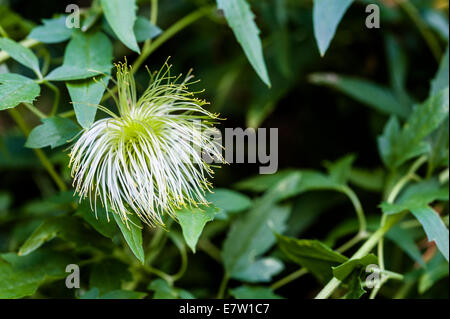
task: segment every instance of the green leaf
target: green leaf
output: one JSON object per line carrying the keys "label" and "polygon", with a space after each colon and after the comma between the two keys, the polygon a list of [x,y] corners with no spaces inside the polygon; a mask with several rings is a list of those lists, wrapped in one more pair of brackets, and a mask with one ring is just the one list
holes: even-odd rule
{"label": "green leaf", "polygon": [[334,267],[333,268],[333,273],[334,277],[335,277],[341,281],[343,281],[353,272],[357,269],[365,268],[367,266],[371,264],[378,264],[378,259],[375,255],[371,254],[369,254],[365,256],[364,257],[355,259],[351,259],[345,262],[338,266]]}
{"label": "green leaf", "polygon": [[43,25],[38,26],[34,28],[28,36],[28,38],[34,39],[39,41],[43,43],[56,43],[63,42],[67,40],[72,36],[74,29],[68,28],[66,25],[67,16],[62,16],[57,18],[51,19],[43,19]]}
{"label": "green leaf", "polygon": [[108,84],[109,78],[108,76],[102,76],[98,78],[75,81],[67,82],[66,85],[70,95],[73,105],[78,123],[84,128],[89,128],[92,124],[94,122],[97,111],[97,106],[100,102]]}
{"label": "green leaf", "polygon": [[415,216],[422,225],[425,232],[427,236],[429,241],[434,241],[439,250],[443,254],[447,261],[449,261],[449,231],[445,224],[439,216],[437,212],[430,207],[411,208],[411,213]]}
{"label": "green leaf", "polygon": [[423,260],[421,252],[419,249],[414,237],[412,235],[411,231],[405,229],[398,225],[395,225],[385,236],[392,241],[397,245],[408,255],[415,261],[421,265],[421,266],[425,266],[424,260]]}
{"label": "green leaf", "polygon": [[426,292],[436,283],[440,280],[444,278],[449,276],[449,267],[448,263],[441,255],[437,254],[430,261],[425,269],[423,274],[419,278],[418,290],[420,294],[424,294]]}
{"label": "green leaf", "polygon": [[94,233],[89,232],[80,222],[79,218],[64,216],[62,217],[56,217],[50,218],[44,221],[31,235],[20,248],[18,254],[22,256],[27,255],[38,249],[40,247],[45,243],[57,237],[67,241],[75,243],[78,247],[87,247],[102,244],[100,237]]}
{"label": "green leaf", "polygon": [[66,277],[67,273],[65,271],[67,265],[78,261],[70,256],[61,252],[53,252],[45,250],[40,250],[26,256],[18,256],[13,253],[0,254],[0,298],[5,299],[20,298],[33,295],[41,284]]}
{"label": "green leaf", "polygon": [[349,182],[354,185],[366,190],[376,192],[381,192],[384,186],[386,177],[385,170],[381,168],[377,168],[372,170],[361,168],[357,168],[355,167],[351,169],[349,176]]}
{"label": "green leaf", "polygon": [[155,292],[153,298],[154,299],[195,299],[195,297],[189,292],[185,290],[172,287],[164,280],[160,279],[156,279],[149,284],[148,289]]}
{"label": "green leaf", "polygon": [[100,299],[140,299],[144,298],[147,294],[147,293],[135,291],[121,290],[115,290],[107,293],[100,297]]}
{"label": "green leaf", "polygon": [[103,260],[99,263],[94,264],[90,276],[89,282],[89,286],[97,288],[99,291],[100,295],[102,295],[113,290],[121,289],[123,282],[127,282],[132,280],[132,276],[128,268],[129,266],[116,259],[107,259]]}
{"label": "green leaf", "polygon": [[41,78],[41,73],[40,71],[38,58],[34,54],[30,49],[25,47],[18,43],[10,39],[4,38],[0,38],[0,48],[8,53],[13,59],[27,67],[31,69]]}
{"label": "green leaf", "polygon": [[413,104],[410,97],[406,91],[406,83],[408,68],[408,64],[407,57],[401,46],[399,42],[396,38],[389,34],[385,35],[385,42],[387,59],[389,70],[390,80],[390,84],[399,100],[405,105],[407,105],[406,110],[409,110],[409,105]]}
{"label": "green leaf", "polygon": [[35,99],[40,93],[40,86],[31,79],[18,74],[6,73],[0,75],[0,110],[4,110],[9,108],[13,108],[21,103],[28,103],[32,104]]}
{"label": "green leaf", "polygon": [[262,197],[256,201],[252,208],[233,223],[228,233],[223,246],[222,256],[226,272],[229,276],[233,276],[238,273],[242,272],[255,262],[256,258],[270,249],[275,242],[274,232],[282,233],[285,228],[285,222],[289,216],[290,208],[277,206],[275,204],[286,190],[288,190],[298,181],[298,176],[294,175],[283,180],[273,187]]}
{"label": "green leaf", "polygon": [[247,196],[232,190],[221,188],[215,188],[213,192],[206,195],[206,199],[213,204],[218,208],[224,210],[229,213],[235,213],[239,212],[244,211],[251,207],[252,203],[251,199]]}
{"label": "green leaf", "polygon": [[49,146],[53,148],[66,144],[70,140],[80,131],[79,127],[71,120],[66,118],[56,117],[42,119],[43,124],[40,125],[34,128],[27,139],[25,146],[29,148],[41,148]]}
{"label": "green leaf", "polygon": [[159,27],[151,23],[147,18],[140,16],[138,16],[136,21],[134,25],[134,32],[137,42],[143,42],[149,39],[153,39],[160,35],[162,31]]}
{"label": "green leaf", "polygon": [[282,297],[274,293],[273,290],[268,287],[252,286],[244,286],[246,285],[235,288],[229,290],[230,294],[236,299],[282,299]]}
{"label": "green leaf", "polygon": [[270,257],[258,259],[247,268],[241,271],[234,274],[231,278],[250,283],[269,282],[272,280],[272,277],[278,275],[284,268],[283,264],[280,260]]}
{"label": "green leaf", "polygon": [[77,215],[81,216],[85,221],[101,234],[106,237],[112,239],[117,232],[117,228],[115,222],[111,221],[110,220],[106,210],[100,205],[97,205],[97,213],[93,212],[90,207],[86,201],[81,204],[78,210]]}
{"label": "green leaf", "polygon": [[80,299],[99,299],[100,294],[98,288],[94,288],[96,287],[92,288],[81,296]]}
{"label": "green leaf", "polygon": [[393,93],[390,89],[379,85],[361,78],[339,75],[331,73],[317,73],[310,76],[310,81],[315,84],[320,85],[324,85],[333,88],[366,105],[382,113],[390,115],[396,115],[404,119],[410,112],[409,106],[403,104]]}
{"label": "green leaf", "polygon": [[394,116],[388,122],[382,135],[378,139],[378,147],[384,163],[391,169],[398,167],[410,159],[430,151],[430,144],[423,140],[432,133],[448,117],[449,107],[449,90],[448,88],[431,97],[421,104],[416,106],[402,129]]}
{"label": "green leaf", "polygon": [[217,0],[218,8],[224,11],[224,14],[227,21],[238,41],[241,45],[250,63],[258,75],[265,84],[270,87],[271,85],[264,60],[262,46],[259,36],[260,31],[254,21],[254,16],[246,0]]}
{"label": "green leaf", "polygon": [[353,2],[353,0],[342,0],[338,1],[332,0],[314,0],[313,15],[314,29],[314,33],[321,56],[324,56],[336,32],[337,27],[339,24],[345,13]]}
{"label": "green leaf", "polygon": [[101,0],[101,5],[103,9],[106,19],[113,30],[122,43],[135,52],[140,53],[140,50],[138,45],[136,39],[134,32],[134,26],[136,19],[136,12],[137,8],[136,4],[136,0]]}
{"label": "green leaf", "polygon": [[313,274],[322,282],[326,282],[333,277],[332,271],[332,267],[342,264],[348,260],[346,257],[334,251],[324,244],[317,240],[309,240],[292,238],[284,236],[277,235],[278,244],[281,250],[289,259],[307,269]]}
{"label": "green leaf", "polygon": [[204,227],[205,227],[206,223],[213,220],[215,215],[219,211],[214,207],[205,207],[201,208],[184,208],[175,212],[175,215],[182,229],[183,235],[187,244],[191,248],[194,253],[196,252],[196,246]]}
{"label": "green leaf", "polygon": [[341,158],[334,162],[325,162],[325,165],[328,171],[330,178],[335,182],[341,184],[346,184],[351,172],[352,166],[357,156],[351,154]]}
{"label": "green leaf", "polygon": [[381,208],[385,214],[396,214],[409,209],[422,225],[429,241],[435,241],[438,248],[447,260],[449,260],[449,231],[437,212],[427,205],[436,200],[448,200],[449,196],[449,190],[448,185],[441,187],[438,181],[434,180],[418,183],[408,188],[395,204],[382,203]]}
{"label": "green leaf", "polygon": [[46,77],[47,80],[58,81],[63,81],[80,80],[85,79],[104,73],[108,74],[111,70],[112,52],[112,45],[107,36],[100,32],[94,33],[86,33],[76,32],[67,46],[65,52],[63,65],[50,72]]}
{"label": "green leaf", "polygon": [[299,171],[297,170],[289,169],[285,169],[277,172],[273,174],[257,175],[253,177],[248,178],[237,183],[233,186],[238,190],[255,192],[256,193],[263,192],[274,186],[285,178],[292,175],[294,173]]}
{"label": "green leaf", "polygon": [[126,224],[117,213],[113,213],[114,218],[121,231],[123,236],[129,247],[132,251],[138,260],[144,265],[144,253],[142,237],[142,224],[139,218],[133,214],[128,215],[129,220]]}

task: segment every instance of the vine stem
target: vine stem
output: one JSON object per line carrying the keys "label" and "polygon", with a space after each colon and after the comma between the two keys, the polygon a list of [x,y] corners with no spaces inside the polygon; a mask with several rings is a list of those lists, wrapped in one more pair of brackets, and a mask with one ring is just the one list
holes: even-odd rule
{"label": "vine stem", "polygon": [[353,205],[359,222],[359,232],[356,237],[362,237],[366,236],[367,221],[366,220],[364,211],[360,202],[357,196],[351,188],[345,185],[342,189],[343,193],[349,198]]}
{"label": "vine stem", "polygon": [[304,268],[302,268],[294,272],[279,280],[270,286],[271,289],[274,290],[278,289],[287,284],[299,278],[308,273],[308,270]]}
{"label": "vine stem", "polygon": [[225,294],[226,289],[228,284],[229,278],[227,274],[224,274],[224,275],[221,282],[217,296],[217,299],[223,299]]}
{"label": "vine stem", "polygon": [[[56,171],[52,164],[45,154],[41,149],[33,149],[36,155],[41,162],[44,167],[48,172],[58,187],[62,191],[66,191],[67,187],[64,182]],[[26,137],[30,134],[30,130],[25,122],[22,117],[18,110],[12,108],[8,109],[9,113],[16,123],[20,129]]]}
{"label": "vine stem", "polygon": [[[402,219],[405,213],[388,216],[389,215],[383,215],[380,227],[376,232],[371,235],[368,239],[350,259],[358,259],[363,257],[369,253],[380,241],[384,236],[396,223]],[[403,188],[410,180],[415,178],[415,172],[419,169],[422,164],[426,162],[427,158],[426,156],[422,156],[413,163],[407,174],[403,177],[395,184],[390,193],[387,200],[388,202],[393,203]],[[315,299],[327,299],[341,283],[340,279],[334,278],[319,292]],[[380,268],[384,269],[384,265],[383,254],[378,256],[380,260]],[[378,253],[382,252],[382,249],[378,248]],[[372,292],[373,297],[375,297],[377,293]]]}
{"label": "vine stem", "polygon": [[[404,216],[404,212],[396,215],[389,216],[385,225],[372,234],[368,239],[358,250],[349,260],[357,259],[361,258],[368,254],[376,245],[381,238]],[[341,282],[340,280],[334,277],[330,281],[319,293],[314,299],[325,299],[329,297],[335,290],[339,286]]]}

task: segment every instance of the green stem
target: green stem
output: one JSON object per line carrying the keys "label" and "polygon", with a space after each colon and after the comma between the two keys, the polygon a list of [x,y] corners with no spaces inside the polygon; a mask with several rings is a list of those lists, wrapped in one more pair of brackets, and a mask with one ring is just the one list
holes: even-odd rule
{"label": "green stem", "polygon": [[222,279],[217,296],[217,299],[223,299],[225,294],[226,289],[229,281],[229,278],[227,274],[225,273]]}
{"label": "green stem", "polygon": [[[41,149],[33,149],[36,155],[41,162],[44,167],[52,178],[58,187],[62,191],[66,191],[67,187],[56,171],[52,164],[45,154]],[[30,130],[20,114],[18,110],[13,108],[8,110],[11,116],[17,124],[23,133],[26,137],[30,134]]]}
{"label": "green stem", "polygon": [[47,81],[44,81],[43,83],[54,92],[55,96],[54,99],[54,103],[52,109],[50,113],[50,116],[55,116],[58,110],[60,97],[60,90],[54,85]]}
{"label": "green stem", "polygon": [[342,190],[348,196],[352,203],[356,212],[359,223],[359,233],[363,236],[366,232],[367,224],[364,211],[360,202],[357,196],[352,189],[347,186],[344,186]]}
{"label": "green stem", "polygon": [[[358,250],[349,260],[359,259],[363,257],[369,253],[376,245],[381,238],[405,215],[403,214],[390,215],[384,227],[380,227],[376,232],[371,235],[368,239]],[[314,299],[325,299],[329,297],[335,290],[340,285],[341,281],[337,278],[333,278],[319,293]]]}
{"label": "green stem", "polygon": [[302,268],[294,272],[279,280],[270,286],[271,289],[274,290],[278,289],[287,284],[299,278],[308,273],[308,270],[304,268]]}
{"label": "green stem", "polygon": [[33,105],[28,103],[23,103],[24,106],[34,114],[41,119],[47,118],[48,117]]}

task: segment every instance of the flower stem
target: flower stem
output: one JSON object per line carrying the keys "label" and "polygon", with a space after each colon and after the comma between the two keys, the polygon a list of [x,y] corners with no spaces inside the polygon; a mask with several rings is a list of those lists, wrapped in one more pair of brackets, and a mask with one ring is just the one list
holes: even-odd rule
{"label": "flower stem", "polygon": [[271,289],[274,290],[278,289],[287,284],[299,278],[308,273],[308,270],[304,268],[302,268],[294,272],[279,280],[270,286]]}
{"label": "flower stem", "polygon": [[217,296],[217,299],[223,299],[225,294],[226,289],[228,284],[229,278],[227,274],[225,273],[222,279]]}

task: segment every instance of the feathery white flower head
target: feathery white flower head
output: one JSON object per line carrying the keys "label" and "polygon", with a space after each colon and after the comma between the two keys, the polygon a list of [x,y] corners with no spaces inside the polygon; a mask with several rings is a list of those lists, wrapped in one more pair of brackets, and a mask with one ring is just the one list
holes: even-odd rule
{"label": "feathery white flower head", "polygon": [[[162,216],[165,212],[174,218],[174,210],[189,205],[207,204],[204,194],[211,189],[207,178],[211,176],[212,170],[202,158],[200,149],[223,162],[220,146],[205,132],[212,128],[217,115],[212,114],[201,107],[207,103],[193,97],[193,93],[186,91],[190,75],[182,83],[177,83],[180,77],[170,76],[170,67],[166,64],[156,75],[152,75],[149,86],[138,100],[133,76],[125,64],[119,64],[117,68],[118,97],[116,101],[119,112],[119,116],[99,105],[98,107],[112,116],[95,122],[90,128],[85,130],[73,146],[70,155],[75,191],[82,199],[89,197],[91,205],[95,209],[98,198],[106,210],[119,214],[123,221],[128,222],[128,215],[135,213],[141,220],[150,225],[164,225]],[[196,136],[192,138],[194,131]]]}

